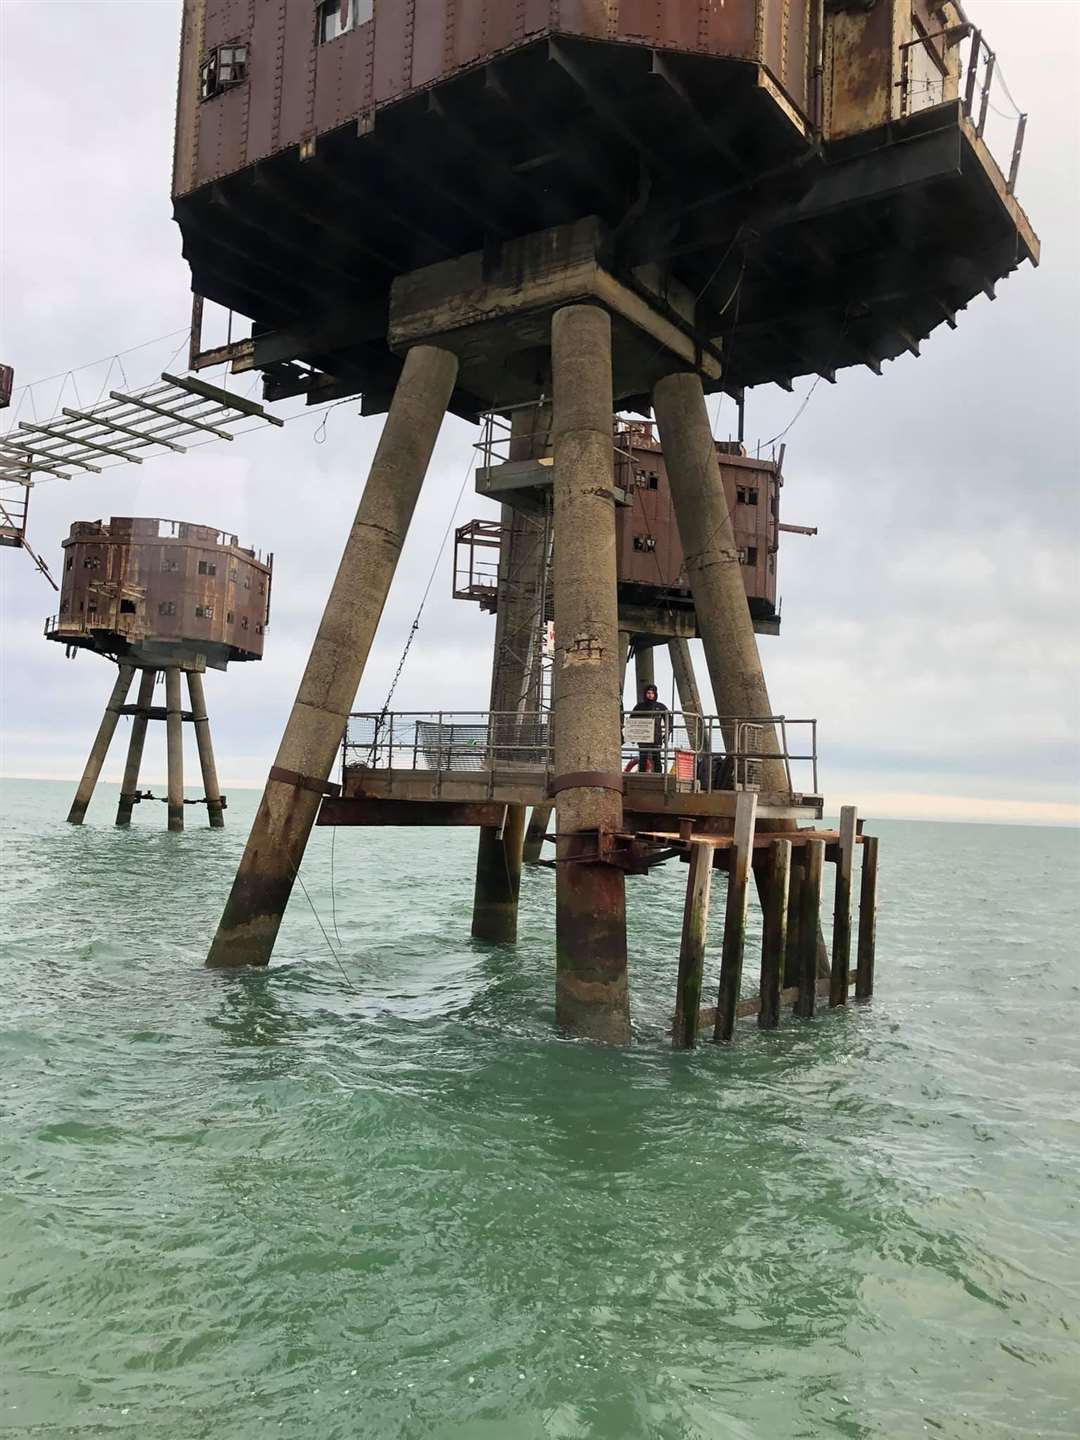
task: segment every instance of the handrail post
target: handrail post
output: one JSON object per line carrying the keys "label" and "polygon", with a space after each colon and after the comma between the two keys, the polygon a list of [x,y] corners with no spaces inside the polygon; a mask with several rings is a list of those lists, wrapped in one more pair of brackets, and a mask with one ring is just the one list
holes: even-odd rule
{"label": "handrail post", "polygon": [[1007,193],[1012,196],[1015,191],[1023,148],[1028,117],[1026,113],[1021,113],[1018,120],[1013,152],[1007,184]]}
{"label": "handrail post", "polygon": [[996,60],[995,52],[988,51],[986,74],[982,91],[979,118],[976,129],[977,136],[981,139],[983,135],[989,107],[990,95]]}
{"label": "handrail post", "polygon": [[972,31],[972,42],[969,56],[967,80],[964,103],[964,114],[969,120],[973,114],[974,95],[977,79],[977,70],[979,57],[981,52],[982,38],[980,30],[976,29]]}

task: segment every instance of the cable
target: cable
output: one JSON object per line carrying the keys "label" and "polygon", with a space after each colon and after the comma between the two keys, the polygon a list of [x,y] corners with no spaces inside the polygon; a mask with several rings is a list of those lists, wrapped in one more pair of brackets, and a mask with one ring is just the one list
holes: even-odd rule
{"label": "cable", "polygon": [[294,877],[301,887],[329,950],[339,969],[348,989],[355,994],[359,993],[353,984],[338,954],[335,950],[324,927],[308,891],[298,871],[294,871]]}
{"label": "cable", "polygon": [[105,355],[77,367],[29,382],[24,382],[13,389],[24,390],[59,379],[78,371],[92,368],[107,361],[117,360],[121,355],[128,355],[162,342],[182,333],[186,336],[190,334],[190,326],[186,326],[181,330],[175,330],[119,352]]}
{"label": "cable", "polygon": [[778,441],[785,437],[805,411],[812,397],[823,377],[819,374],[815,379],[802,403],[790,422],[783,430],[764,443],[763,448],[767,449]]}
{"label": "cable", "polygon": [[331,880],[331,891],[332,923],[336,941],[340,948],[342,943],[337,924],[336,913],[335,861],[336,833],[337,826],[333,826],[331,830],[331,858],[330,862]]}

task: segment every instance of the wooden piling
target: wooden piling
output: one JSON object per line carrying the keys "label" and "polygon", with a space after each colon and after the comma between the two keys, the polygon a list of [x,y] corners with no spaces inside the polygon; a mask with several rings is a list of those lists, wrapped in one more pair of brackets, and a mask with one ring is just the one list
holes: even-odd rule
{"label": "wooden piling", "polygon": [[878,837],[864,836],[862,850],[862,866],[856,980],[856,999],[868,999],[873,995],[876,943]]}
{"label": "wooden piling", "polygon": [[692,1049],[697,1041],[714,853],[714,847],[706,841],[691,841],[690,859],[679,962],[675,1018],[673,1032],[673,1047],[677,1049]]}
{"label": "wooden piling", "polygon": [[816,1007],[817,935],[818,931],[825,847],[825,841],[813,840],[806,844],[806,864],[801,886],[799,925],[799,995],[794,1012],[802,1018],[813,1018]]}
{"label": "wooden piling", "polygon": [[749,878],[756,820],[757,793],[743,790],[737,797],[733,847],[729,853],[729,876],[717,1011],[713,1037],[716,1042],[729,1042],[733,1036],[741,985]]}
{"label": "wooden piling", "polygon": [[839,840],[839,851],[836,867],[830,1000],[830,1008],[847,1005],[849,983],[852,918],[852,886],[853,862],[857,833],[857,809],[849,806],[841,809]]}
{"label": "wooden piling", "polygon": [[778,1027],[781,1001],[782,973],[787,945],[788,908],[792,852],[791,841],[777,839],[769,848],[769,867],[761,952],[759,1028],[769,1029]]}

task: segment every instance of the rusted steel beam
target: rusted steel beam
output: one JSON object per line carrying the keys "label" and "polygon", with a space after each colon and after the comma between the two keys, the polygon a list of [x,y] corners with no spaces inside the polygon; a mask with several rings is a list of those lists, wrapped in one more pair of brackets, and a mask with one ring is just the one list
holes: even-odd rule
{"label": "rusted steel beam", "polygon": [[852,880],[854,853],[857,841],[857,810],[853,807],[842,807],[840,822],[840,840],[836,861],[830,1006],[834,1008],[847,1004],[852,920]]}
{"label": "rusted steel beam", "polygon": [[697,1044],[712,874],[712,846],[695,840],[690,846],[690,857],[679,960],[675,1018],[673,1030],[673,1047],[677,1049],[691,1049]]}
{"label": "rusted steel beam", "polygon": [[116,728],[122,707],[134,678],[134,667],[130,665],[121,665],[103,716],[67,819],[68,823],[76,825],[82,824]]}
{"label": "rusted steel beam", "polygon": [[716,1019],[713,1039],[722,1043],[732,1040],[741,987],[751,855],[753,851],[757,798],[754,792],[745,791],[739,794],[736,812],[734,842],[730,855],[725,923]]}
{"label": "rusted steel beam", "polygon": [[800,894],[798,977],[799,997],[794,1011],[802,1018],[813,1018],[816,1007],[816,987],[817,943],[825,847],[822,841],[814,841],[807,847],[805,872]]}
{"label": "rusted steel beam", "polygon": [[[116,826],[123,828],[129,827],[138,789],[138,782],[155,682],[157,673],[155,669],[147,669],[142,672],[137,704],[132,725],[116,820]],[[130,707],[124,706],[126,712]]]}
{"label": "rusted steel beam", "polygon": [[323,799],[316,822],[320,826],[409,827],[498,827],[507,807],[498,802],[449,802],[327,797]]}
{"label": "rusted steel beam", "polygon": [[787,942],[787,924],[792,847],[790,840],[772,840],[769,852],[769,882],[765,891],[760,977],[760,1005],[757,1024],[763,1029],[776,1028],[779,1022],[782,985],[782,970]]}
{"label": "rusted steel beam", "polygon": [[856,999],[869,999],[873,995],[876,945],[878,838],[866,835],[863,839],[856,986]]}

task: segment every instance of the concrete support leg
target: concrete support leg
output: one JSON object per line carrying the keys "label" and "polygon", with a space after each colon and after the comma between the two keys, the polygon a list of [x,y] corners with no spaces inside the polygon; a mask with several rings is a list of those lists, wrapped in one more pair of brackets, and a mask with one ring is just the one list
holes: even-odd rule
{"label": "concrete support leg", "polygon": [[181,671],[173,666],[165,670],[167,753],[167,787],[168,831],[173,832],[182,832],[184,828],[183,728],[181,686]]}
{"label": "concrete support leg", "polygon": [[610,316],[597,306],[569,306],[555,314],[552,331],[554,419],[554,579],[556,656],[554,671],[555,781],[558,819],[556,1012],[558,1021],[579,1035],[611,1043],[626,1043],[630,1037],[626,955],[624,872],[611,865],[572,859],[598,843],[598,832],[622,829],[620,753],[619,654],[616,576],[611,330]]}
{"label": "concrete support leg", "polygon": [[[748,607],[731,513],[726,499],[701,382],[695,374],[679,373],[664,377],[654,388],[653,402],[670,483],[674,507],[718,715],[765,719],[773,714]],[[762,761],[762,789],[785,792],[788,775],[780,758]],[[781,751],[774,729],[762,727],[762,749]],[[764,902],[763,884],[767,884],[767,865],[763,858],[755,864],[755,876]],[[817,964],[828,975],[828,954],[818,934]],[[780,833],[793,827],[779,822],[760,826]],[[731,749],[735,735],[725,734],[726,742]],[[799,883],[793,870],[793,889]]]}
{"label": "concrete support leg", "polygon": [[620,706],[625,703],[625,690],[626,674],[632,637],[629,632],[620,630],[618,635],[619,653],[619,684]]}
{"label": "concrete support leg", "polygon": [[549,805],[537,805],[532,808],[525,834],[523,848],[523,863],[528,864],[537,864],[541,859],[544,837],[548,834],[553,808]]}
{"label": "concrete support leg", "polygon": [[148,723],[148,711],[153,702],[153,693],[157,672],[150,669],[142,671],[138,696],[139,713],[133,719],[120,799],[117,812],[116,825],[126,829],[130,824],[137,791]]}
{"label": "concrete support leg", "polygon": [[199,673],[190,670],[187,674],[187,681],[210,828],[224,828],[224,807],[217,773],[204,691],[203,676]]}
{"label": "concrete support leg", "polygon": [[134,666],[121,665],[75,796],[67,817],[68,823],[77,825],[82,824],[96,785],[118,722],[120,711],[126,700],[134,675]]}
{"label": "concrete support leg", "polygon": [[485,827],[481,829],[478,849],[472,925],[473,938],[492,942],[512,944],[517,939],[518,909],[522,864],[526,806],[507,805],[503,827]]}
{"label": "concrete support leg", "polygon": [[670,640],[668,646],[680,707],[688,737],[694,750],[700,752],[704,743],[704,726],[700,718],[704,715],[701,698],[688,641],[681,639]]}
{"label": "concrete support leg", "polygon": [[791,841],[778,839],[769,847],[770,882],[768,886],[763,928],[760,975],[760,1005],[758,1017],[759,1029],[774,1029],[779,1023],[783,965],[786,951],[789,887],[792,848]]}
{"label": "concrete support leg", "polygon": [[360,680],[457,374],[457,357],[433,347],[419,346],[409,352],[309,660],[207,963],[216,967],[268,963]]}
{"label": "concrete support leg", "polygon": [[[539,653],[541,648],[547,573],[547,527],[542,521],[502,506],[497,615],[490,701],[489,739],[497,759],[522,759],[540,735]],[[499,943],[512,943],[517,939],[518,906],[525,831],[525,806],[509,806],[502,826],[482,828],[479,836],[472,925],[473,938]],[[550,413],[545,406],[511,414],[510,460],[522,460],[544,456],[550,449]]]}
{"label": "concrete support leg", "polygon": [[655,667],[653,646],[644,644],[640,636],[635,642],[634,656],[636,692],[635,703],[640,702],[644,695],[645,688],[650,685],[655,686]]}

